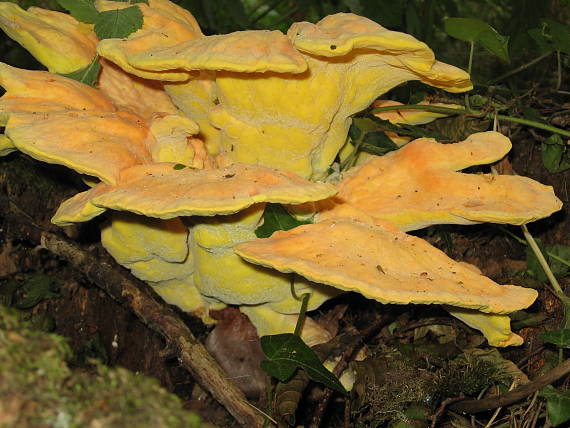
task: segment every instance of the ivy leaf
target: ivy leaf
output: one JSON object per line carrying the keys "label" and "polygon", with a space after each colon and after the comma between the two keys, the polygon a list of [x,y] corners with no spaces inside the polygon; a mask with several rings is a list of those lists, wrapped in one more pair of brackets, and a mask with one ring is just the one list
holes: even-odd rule
{"label": "ivy leaf", "polygon": [[311,221],[303,221],[295,219],[282,205],[270,203],[266,205],[263,217],[264,220],[262,225],[255,230],[255,233],[258,238],[266,238],[272,235],[276,230],[289,230],[304,224],[311,224]]}
{"label": "ivy leaf", "polygon": [[62,76],[72,79],[90,86],[94,87],[97,80],[100,69],[100,64],[97,56],[88,66],[84,68],[71,73],[66,74],[62,74]]}
{"label": "ivy leaf", "polygon": [[542,389],[540,393],[547,401],[547,412],[550,420],[554,426],[557,426],[569,420],[570,420],[570,390],[562,392],[558,392],[551,384]]}
{"label": "ivy leaf", "polygon": [[343,394],[347,393],[337,377],[325,368],[316,354],[309,346],[304,343],[300,337],[291,333],[266,336],[261,337],[261,347],[268,360],[262,362],[262,368],[269,375],[278,379],[283,382],[289,379],[294,373],[296,368],[300,368],[304,370],[311,379],[339,392]]}
{"label": "ivy leaf", "polygon": [[261,367],[268,375],[277,379],[281,382],[286,382],[291,378],[298,368],[296,364],[286,361],[277,361],[265,360],[261,362]]}
{"label": "ivy leaf", "polygon": [[99,13],[95,7],[94,2],[96,0],[57,0],[57,2],[60,6],[66,10],[75,18],[80,21],[87,23],[95,23],[99,15]]}
{"label": "ivy leaf", "polygon": [[95,23],[95,33],[99,39],[116,38],[124,39],[134,32],[141,28],[143,24],[143,16],[141,10],[136,6],[126,8],[106,11],[100,13]]}
{"label": "ivy leaf", "polygon": [[445,21],[444,28],[446,33],[451,36],[458,39],[471,42],[479,42],[487,50],[505,61],[510,62],[508,54],[508,37],[499,34],[493,27],[481,20],[472,18],[449,18]]}
{"label": "ivy leaf", "polygon": [[561,137],[556,134],[554,134],[542,143],[542,158],[544,166],[550,173],[558,173],[570,169],[570,156],[566,147]]}
{"label": "ivy leaf", "polygon": [[555,50],[558,50],[567,54],[570,54],[570,27],[566,25],[560,23],[549,19],[544,19],[543,22],[548,25],[552,39],[553,45]]}
{"label": "ivy leaf", "polygon": [[564,328],[557,330],[547,331],[540,334],[540,338],[545,342],[554,344],[561,348],[570,348],[570,329]]}

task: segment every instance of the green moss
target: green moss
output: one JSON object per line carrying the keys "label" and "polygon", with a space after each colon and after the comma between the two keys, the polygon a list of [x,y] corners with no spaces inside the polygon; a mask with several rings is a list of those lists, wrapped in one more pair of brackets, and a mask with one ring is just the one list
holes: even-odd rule
{"label": "green moss", "polygon": [[156,380],[138,375],[121,368],[110,368],[97,364],[95,374],[73,372],[66,363],[73,356],[64,338],[56,335],[33,331],[24,326],[10,310],[0,305],[0,427],[81,427],[88,426],[111,427],[166,427],[205,428],[198,416],[182,409],[180,400],[160,387]]}

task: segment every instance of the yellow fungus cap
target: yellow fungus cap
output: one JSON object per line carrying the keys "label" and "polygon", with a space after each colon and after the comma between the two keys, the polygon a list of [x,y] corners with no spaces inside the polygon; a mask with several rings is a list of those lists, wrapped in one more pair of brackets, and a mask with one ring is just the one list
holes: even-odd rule
{"label": "yellow fungus cap", "polygon": [[96,176],[108,184],[116,184],[121,170],[138,164],[151,162],[151,158],[145,143],[148,132],[146,125],[139,117],[125,112],[107,112],[93,111],[73,112],[31,113],[20,113],[12,115],[6,127],[6,133],[18,149],[41,161],[63,165],[84,174]]}
{"label": "yellow fungus cap", "polygon": [[[188,73],[172,71],[162,72],[148,72],[131,65],[128,59],[131,55],[135,55],[157,49],[163,49],[181,42],[194,39],[203,36],[199,26],[192,14],[185,9],[167,0],[150,0],[148,5],[141,3],[136,4],[141,10],[144,19],[142,28],[130,35],[126,40],[120,39],[106,39],[101,41],[97,48],[99,54],[117,64],[124,70],[130,73],[144,78],[167,81],[183,81],[189,78]],[[96,7],[102,11],[132,6],[127,3],[97,0]]]}
{"label": "yellow fungus cap", "polygon": [[245,73],[264,72],[271,71],[279,73],[301,73],[307,69],[307,65],[301,54],[295,50],[289,39],[281,31],[258,30],[250,30],[198,38],[161,49],[141,52],[128,56],[129,63],[142,70],[159,71],[182,69],[187,71],[202,70],[224,70]]}
{"label": "yellow fungus cap", "polygon": [[551,186],[546,186],[528,178],[517,176],[496,176],[489,174],[464,174],[456,171],[475,165],[491,163],[502,158],[511,148],[511,140],[498,133],[492,131],[473,134],[463,142],[452,144],[440,144],[431,139],[418,139],[398,150],[381,157],[372,157],[368,162],[348,172],[347,177],[338,184],[339,192],[332,205],[322,208],[320,219],[339,217],[343,215],[338,209],[346,203],[369,216],[389,220],[394,223],[402,230],[413,230],[436,224],[471,224],[483,222],[522,224],[548,216],[561,208],[562,203],[554,194]]}
{"label": "yellow fungus cap", "polygon": [[5,31],[8,36],[15,40],[24,47],[41,63],[47,67],[50,72],[65,74],[85,68],[95,58],[97,39],[92,30],[92,26],[78,21],[68,14],[32,7],[25,11],[16,4],[8,2],[0,2],[0,28]]}
{"label": "yellow fungus cap", "polygon": [[167,219],[179,216],[231,214],[260,202],[291,203],[302,203],[307,201],[324,199],[336,193],[334,186],[323,183],[314,183],[304,180],[292,173],[253,165],[234,164],[224,168],[200,170],[188,168],[179,169],[172,163],[141,165],[125,171],[121,179],[122,184],[92,200],[94,205],[117,210],[125,210],[149,216]]}
{"label": "yellow fungus cap", "polygon": [[177,114],[179,111],[170,98],[166,93],[162,82],[151,80],[146,80],[132,74],[126,72],[113,63],[104,59],[100,59],[101,67],[97,83],[98,89],[120,110],[132,112],[148,120],[156,113]]}
{"label": "yellow fungus cap", "polygon": [[410,71],[418,75],[418,79],[433,86],[440,87],[451,92],[463,92],[473,88],[467,73],[455,67],[436,61],[432,50],[424,43],[407,34],[388,30],[371,20],[360,16],[348,13],[338,13],[324,18],[316,24],[302,22],[293,24],[289,30],[288,35],[297,49],[308,54],[334,58],[351,54],[361,49],[365,52],[367,50],[375,50],[385,55],[385,60],[393,65]]}
{"label": "yellow fungus cap", "polygon": [[528,307],[538,297],[535,290],[509,285],[500,285],[452,260],[442,252],[421,239],[401,232],[392,225],[384,223],[370,224],[348,219],[326,220],[318,224],[300,226],[291,230],[276,232],[270,237],[237,245],[234,250],[247,261],[284,272],[295,272],[312,281],[323,283],[347,291],[356,291],[366,297],[385,303],[407,304],[411,303],[426,304],[431,303],[444,304],[494,313],[507,313]]}

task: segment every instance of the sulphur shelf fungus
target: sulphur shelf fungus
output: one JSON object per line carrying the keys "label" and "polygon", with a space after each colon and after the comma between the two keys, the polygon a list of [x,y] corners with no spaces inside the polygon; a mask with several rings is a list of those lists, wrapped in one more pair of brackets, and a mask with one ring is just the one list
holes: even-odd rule
{"label": "sulphur shelf fungus", "polygon": [[[118,262],[152,286],[167,301],[210,321],[207,310],[237,304],[263,335],[293,331],[300,306],[291,289],[291,272],[296,272],[295,294],[310,293],[309,311],[342,291],[354,291],[383,303],[442,304],[452,314],[481,331],[496,347],[522,343],[521,338],[510,331],[508,313],[530,306],[537,294],[531,289],[497,283],[455,261],[407,231],[441,223],[472,224],[487,221],[520,224],[548,216],[562,205],[550,188],[524,177],[465,174],[462,169],[499,160],[510,150],[510,140],[494,132],[476,134],[459,143],[444,145],[428,139],[417,140],[383,157],[373,156],[347,172],[336,184],[321,182],[345,143],[352,115],[370,105],[379,95],[406,81],[415,80],[453,92],[470,90],[469,76],[462,70],[436,61],[430,48],[408,35],[388,30],[370,20],[351,14],[335,14],[315,23],[295,23],[286,34],[276,31],[245,31],[205,37],[191,14],[167,0],[151,0],[133,5],[124,2],[96,0],[99,12],[138,7],[143,18],[142,26],[127,37],[98,40],[92,27],[64,14],[33,8],[26,11],[11,3],[0,3],[0,27],[25,47],[51,71],[24,71],[0,64],[0,84],[8,91],[0,100],[0,125],[6,128],[0,139],[0,155],[19,150],[41,161],[64,165],[84,175],[89,188],[61,204],[52,221],[60,225],[87,221],[104,213],[108,219],[102,223],[102,244]],[[263,223],[265,203],[281,203],[293,211],[310,213],[314,222],[258,240],[256,230]],[[95,58],[101,66],[94,88],[54,73],[75,73]],[[311,344],[328,339],[326,331],[307,318],[302,336]]]}

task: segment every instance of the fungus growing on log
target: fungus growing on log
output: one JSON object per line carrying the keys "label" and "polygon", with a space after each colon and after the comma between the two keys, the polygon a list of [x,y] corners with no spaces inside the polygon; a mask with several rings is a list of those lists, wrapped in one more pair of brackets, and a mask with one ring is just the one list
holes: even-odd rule
{"label": "fungus growing on log", "polygon": [[[352,115],[368,107],[378,96],[406,81],[415,80],[456,93],[472,89],[467,72],[437,61],[428,46],[408,35],[386,29],[368,19],[351,14],[334,14],[316,23],[294,23],[285,35],[277,31],[246,31],[204,37],[192,14],[167,0],[151,0],[135,4],[98,0],[95,4],[99,12],[136,6],[143,15],[143,26],[125,38],[97,40],[92,27],[65,15],[33,9],[25,12],[10,3],[0,3],[0,26],[53,72],[75,72],[96,58],[102,67],[94,88],[50,72],[21,70],[0,64],[0,83],[7,91],[0,100],[0,125],[6,128],[0,139],[0,155],[19,150],[41,161],[60,164],[97,179],[87,181],[92,187],[62,203],[52,221],[61,225],[86,221],[104,213],[108,220],[102,224],[102,243],[113,257],[138,277],[148,282],[166,301],[198,314],[209,323],[208,309],[238,304],[263,335],[293,331],[300,305],[291,292],[289,272],[297,272],[296,293],[310,292],[309,311],[342,291],[353,290],[383,303],[442,303],[454,315],[482,331],[492,345],[503,346],[522,343],[510,330],[506,313],[526,307],[537,297],[535,291],[496,283],[463,267],[420,239],[403,232],[439,223],[470,224],[488,221],[519,224],[545,217],[561,207],[551,188],[524,177],[479,175],[457,172],[467,167],[493,162],[506,155],[512,143],[495,132],[475,134],[461,143],[443,145],[428,139],[419,139],[383,157],[372,156],[365,164],[349,170],[338,184],[321,183],[346,140]],[[267,239],[255,239],[267,201],[286,205],[312,203],[317,223],[278,233]],[[328,339],[326,332],[309,319],[302,334],[310,344]]]}

